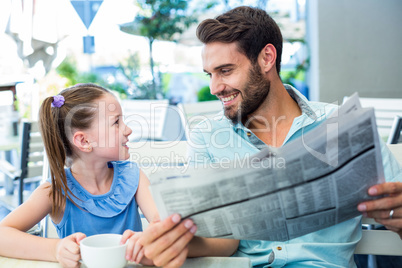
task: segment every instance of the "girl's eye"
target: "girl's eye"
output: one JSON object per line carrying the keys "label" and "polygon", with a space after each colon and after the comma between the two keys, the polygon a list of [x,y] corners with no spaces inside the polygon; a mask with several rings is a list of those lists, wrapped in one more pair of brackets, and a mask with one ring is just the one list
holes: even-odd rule
{"label": "girl's eye", "polygon": [[119,119],[118,119],[113,123],[115,124],[119,124]]}

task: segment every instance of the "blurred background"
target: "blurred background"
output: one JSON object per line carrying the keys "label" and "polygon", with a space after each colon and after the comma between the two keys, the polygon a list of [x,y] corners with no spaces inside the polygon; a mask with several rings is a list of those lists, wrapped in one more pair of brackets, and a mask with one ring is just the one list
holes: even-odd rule
{"label": "blurred background", "polygon": [[375,0],[329,0],[325,1],[311,0],[264,0],[260,1],[202,0],[183,1],[151,0],[1,0],[0,8],[0,105],[12,104],[20,116],[36,120],[38,108],[43,98],[55,94],[67,86],[77,83],[95,82],[115,91],[123,99],[168,99],[170,104],[197,102],[214,99],[209,93],[208,78],[203,74],[200,54],[201,46],[195,35],[195,29],[199,21],[210,18],[239,5],[257,6],[268,11],[277,22],[283,32],[284,40],[281,76],[284,82],[292,84],[309,99],[331,102],[340,102],[343,98],[355,92],[368,97],[402,97],[399,79],[402,69],[402,54],[399,47],[402,42],[402,16],[402,0],[379,1]]}
{"label": "blurred background", "polygon": [[205,1],[150,1],[116,0],[93,1],[89,0],[1,0],[0,5],[0,85],[3,89],[0,96],[3,105],[13,101],[10,87],[16,86],[15,106],[21,116],[36,120],[39,105],[45,97],[55,94],[67,86],[77,83],[94,82],[116,91],[122,99],[168,99],[171,104],[195,102],[215,99],[209,94],[208,77],[202,72],[201,53],[201,44],[195,36],[195,28],[202,19],[214,17],[227,10],[240,5],[258,6],[269,11],[282,28],[285,40],[283,60],[283,79],[294,84],[308,97],[308,89],[305,83],[305,71],[308,66],[308,57],[305,36],[306,1],[302,0],[226,1],[221,0]]}

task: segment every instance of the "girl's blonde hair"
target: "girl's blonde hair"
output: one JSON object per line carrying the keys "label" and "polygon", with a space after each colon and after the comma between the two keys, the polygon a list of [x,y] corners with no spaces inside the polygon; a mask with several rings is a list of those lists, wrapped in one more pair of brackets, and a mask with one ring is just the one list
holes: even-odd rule
{"label": "girl's blonde hair", "polygon": [[[89,129],[96,115],[97,110],[97,106],[94,102],[102,97],[106,94],[112,94],[108,90],[97,85],[88,83],[89,84],[79,84],[63,90],[58,94],[64,97],[64,103],[59,101],[55,106],[54,97],[49,97],[44,100],[40,108],[39,117],[40,129],[49,161],[51,181],[51,187],[50,196],[52,199],[52,214],[57,215],[68,198],[75,204],[71,197],[74,194],[68,189],[66,175],[64,168],[68,165],[68,161],[74,158],[74,151],[71,143],[68,138],[72,133],[73,130],[84,130]],[[56,99],[61,99],[59,95]]]}

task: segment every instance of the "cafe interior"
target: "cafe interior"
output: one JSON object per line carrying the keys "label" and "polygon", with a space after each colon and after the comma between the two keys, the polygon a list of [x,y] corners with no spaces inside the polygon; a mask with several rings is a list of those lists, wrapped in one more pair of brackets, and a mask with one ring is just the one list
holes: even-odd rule
{"label": "cafe interior", "polygon": [[[136,161],[141,157],[171,157],[173,151],[176,157],[169,160],[169,166],[181,168],[187,164],[186,157],[189,131],[203,118],[214,116],[222,110],[222,103],[209,93],[208,78],[203,74],[201,56],[202,45],[195,37],[196,23],[174,36],[171,41],[156,38],[153,44],[135,29],[136,15],[141,11],[135,1],[127,0],[118,1],[60,0],[57,5],[53,0],[3,0],[0,6],[0,220],[29,198],[30,194],[49,176],[49,165],[38,125],[38,113],[41,102],[48,96],[55,95],[71,83],[87,82],[89,76],[98,77],[95,82],[111,89],[119,99],[124,113],[133,131],[129,138],[130,161]],[[284,46],[281,79],[292,84],[309,100],[342,105],[352,94],[357,93],[363,108],[374,108],[379,139],[387,145],[402,166],[402,91],[400,79],[402,72],[402,30],[402,2],[398,0],[326,0],[268,0],[264,1],[216,1],[214,7],[199,15],[198,19],[211,18],[224,11],[240,5],[260,6],[273,16],[283,32]],[[367,219],[362,219],[363,236],[355,252],[357,267],[402,267],[402,241],[398,235]],[[241,257],[205,257],[186,260],[184,267],[251,267],[250,259]],[[0,267],[61,267],[54,263],[8,258],[0,256]],[[34,235],[53,238],[58,238],[50,219],[47,216],[29,231]],[[143,168],[150,177],[158,163]],[[192,5],[201,5],[202,1],[194,1]],[[142,218],[143,226],[147,226],[146,218]],[[69,75],[68,68],[73,68]]]}

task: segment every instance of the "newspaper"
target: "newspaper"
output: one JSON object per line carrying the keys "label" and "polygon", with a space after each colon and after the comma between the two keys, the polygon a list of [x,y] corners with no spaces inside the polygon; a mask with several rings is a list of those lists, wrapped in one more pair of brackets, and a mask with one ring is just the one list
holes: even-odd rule
{"label": "newspaper", "polygon": [[167,171],[151,175],[151,184],[150,189],[160,213],[161,219],[178,212],[183,218],[191,218],[198,227],[196,235],[206,237],[230,238],[252,240],[285,241],[337,224],[362,214],[356,210],[359,202],[372,199],[366,192],[370,186],[383,182],[384,178],[380,146],[373,108],[361,108],[357,94],[351,97],[321,124],[299,138],[279,148],[268,148],[245,160],[242,165],[228,165],[228,167],[190,168],[183,172]]}

